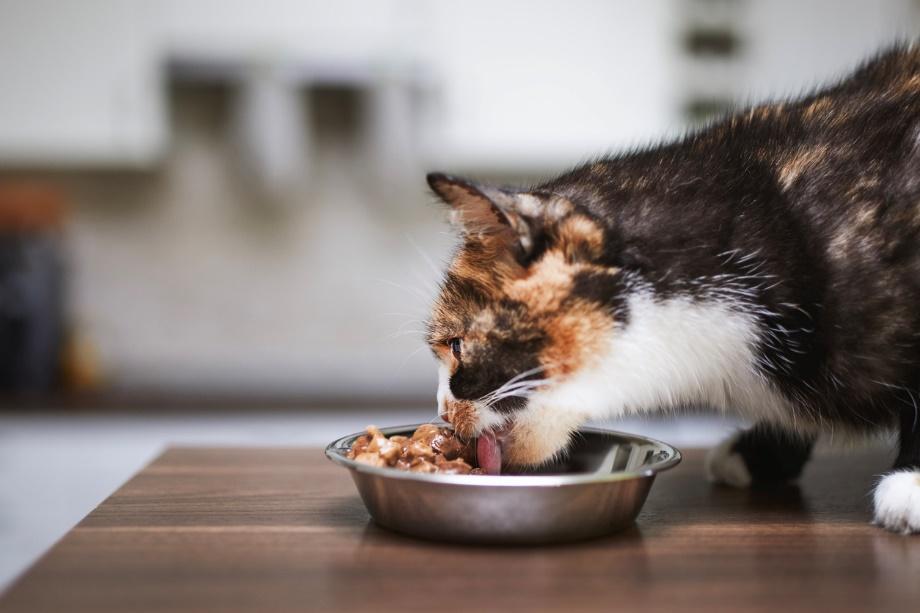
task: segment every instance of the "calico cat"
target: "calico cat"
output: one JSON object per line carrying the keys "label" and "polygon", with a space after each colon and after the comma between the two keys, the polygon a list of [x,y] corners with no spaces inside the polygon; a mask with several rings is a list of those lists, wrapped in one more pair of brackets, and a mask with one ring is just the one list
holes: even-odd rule
{"label": "calico cat", "polygon": [[701,406],[740,413],[756,425],[715,448],[706,464],[711,479],[738,486],[797,478],[819,433],[869,433],[899,429],[900,439],[894,470],[883,477],[874,492],[876,523],[902,533],[920,533],[920,138],[920,49],[902,46],[881,55],[839,83],[799,100],[754,106],[673,143],[590,162],[529,190],[500,188],[437,173],[427,176],[432,191],[446,203],[463,240],[447,271],[429,323],[427,340],[440,363],[439,410],[463,436],[479,436],[480,460],[512,466],[538,464],[563,452],[574,430],[586,420]]}

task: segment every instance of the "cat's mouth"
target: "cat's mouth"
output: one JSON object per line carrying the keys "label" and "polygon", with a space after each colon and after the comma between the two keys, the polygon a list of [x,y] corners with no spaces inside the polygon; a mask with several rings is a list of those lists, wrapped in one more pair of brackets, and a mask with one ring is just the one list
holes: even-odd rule
{"label": "cat's mouth", "polygon": [[502,450],[511,428],[510,424],[496,429],[485,430],[478,436],[476,449],[478,465],[485,474],[494,475],[499,475],[501,471],[502,461]]}

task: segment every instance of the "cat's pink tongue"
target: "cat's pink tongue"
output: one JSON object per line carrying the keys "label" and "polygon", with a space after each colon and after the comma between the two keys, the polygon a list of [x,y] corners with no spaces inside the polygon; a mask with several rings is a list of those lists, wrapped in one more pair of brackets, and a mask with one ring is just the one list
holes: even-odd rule
{"label": "cat's pink tongue", "polygon": [[491,475],[499,475],[501,470],[501,447],[499,442],[491,431],[485,431],[478,437],[477,444],[477,458],[480,469],[486,474]]}

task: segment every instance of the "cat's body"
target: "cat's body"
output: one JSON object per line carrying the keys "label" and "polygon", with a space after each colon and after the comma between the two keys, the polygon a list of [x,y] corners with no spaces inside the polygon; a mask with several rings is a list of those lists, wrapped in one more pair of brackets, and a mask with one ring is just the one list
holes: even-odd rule
{"label": "cat's body", "polygon": [[429,176],[433,190],[449,203],[466,241],[452,264],[432,318],[429,339],[442,362],[440,408],[462,432],[499,431],[508,463],[537,463],[562,450],[574,428],[587,419],[698,406],[737,411],[761,425],[720,447],[709,464],[712,477],[742,486],[753,480],[796,477],[817,434],[830,431],[863,432],[900,429],[901,445],[896,466],[909,472],[889,475],[876,492],[876,519],[890,529],[920,532],[920,234],[920,50],[904,48],[880,56],[837,85],[798,101],[754,107],[673,144],[589,163],[531,190],[499,190],[440,175]]}
{"label": "cat's body", "polygon": [[893,54],[871,64],[840,85],[799,102],[756,107],[675,145],[584,166],[540,187],[583,205],[610,229],[607,240],[636,260],[636,268],[657,300],[683,295],[704,300],[716,294],[733,311],[753,314],[759,340],[755,353],[769,381],[796,405],[795,414],[774,416],[804,429],[812,425],[861,429],[896,423],[894,407],[913,406],[909,390],[920,392],[920,52]]}

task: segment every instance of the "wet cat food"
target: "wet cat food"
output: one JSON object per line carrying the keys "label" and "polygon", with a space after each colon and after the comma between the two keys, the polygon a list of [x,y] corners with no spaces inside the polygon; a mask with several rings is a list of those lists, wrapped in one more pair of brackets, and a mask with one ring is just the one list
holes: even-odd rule
{"label": "wet cat food", "polygon": [[347,457],[356,461],[380,467],[392,467],[413,472],[449,474],[482,474],[482,470],[476,466],[476,444],[472,441],[463,441],[449,428],[440,428],[432,424],[425,424],[416,429],[411,437],[396,435],[388,438],[374,426],[367,426],[367,433],[356,439],[348,453]]}

